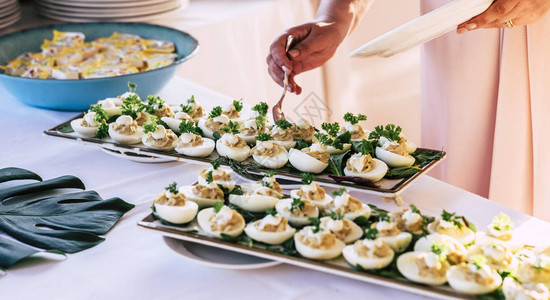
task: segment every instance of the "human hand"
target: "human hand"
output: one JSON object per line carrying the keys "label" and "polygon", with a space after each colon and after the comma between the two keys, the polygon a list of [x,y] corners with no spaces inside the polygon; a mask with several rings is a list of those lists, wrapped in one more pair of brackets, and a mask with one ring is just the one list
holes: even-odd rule
{"label": "human hand", "polygon": [[512,21],[513,25],[525,25],[535,23],[547,13],[550,8],[550,1],[546,0],[496,0],[486,11],[475,17],[457,26],[457,33],[461,34],[462,33],[480,28],[501,28],[507,26],[506,22],[510,20]]}
{"label": "human hand", "polygon": [[[289,29],[276,38],[272,44],[266,60],[268,65],[268,72],[275,82],[283,87],[284,73],[285,69],[288,74],[288,90],[299,95],[303,89],[293,80],[296,75],[321,66],[333,56],[337,48],[347,34],[347,29],[340,25],[334,22],[322,21],[317,20],[312,22],[305,23]],[[287,55],[285,48],[286,39],[288,35],[294,35],[294,42]]]}

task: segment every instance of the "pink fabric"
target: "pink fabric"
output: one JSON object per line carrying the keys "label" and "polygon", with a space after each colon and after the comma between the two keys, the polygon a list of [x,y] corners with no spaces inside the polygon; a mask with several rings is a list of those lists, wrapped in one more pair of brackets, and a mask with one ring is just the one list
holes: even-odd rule
{"label": "pink fabric", "polygon": [[[448,159],[431,173],[435,177],[520,211],[545,219],[550,221],[550,19],[550,14],[536,24],[525,26],[517,26],[512,29],[482,29],[460,35],[451,32],[424,45],[422,52],[422,146],[443,149],[448,153]],[[425,13],[443,5],[440,0],[423,0],[421,10]]]}

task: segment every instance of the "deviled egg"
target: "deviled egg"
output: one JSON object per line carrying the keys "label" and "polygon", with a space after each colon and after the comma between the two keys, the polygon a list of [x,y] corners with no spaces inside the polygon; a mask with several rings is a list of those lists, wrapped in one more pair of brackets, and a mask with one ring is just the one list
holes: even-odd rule
{"label": "deviled egg", "polygon": [[306,226],[294,235],[295,247],[299,254],[307,258],[319,260],[325,260],[332,259],[340,255],[345,245],[345,243],[337,238],[333,233],[323,230],[317,226]]}
{"label": "deviled egg", "polygon": [[487,230],[484,232],[479,230],[476,234],[476,239],[475,243],[479,245],[489,245],[495,243],[503,244],[515,251],[521,249],[521,244],[513,241],[512,228],[513,230],[513,223],[510,219],[509,216],[503,213],[498,214],[500,215],[494,217],[491,223],[487,226]]}
{"label": "deviled egg", "polygon": [[474,242],[476,235],[464,222],[462,218],[454,213],[450,213],[444,210],[441,218],[436,218],[434,221],[427,225],[428,232],[433,233],[438,233],[448,235],[460,241],[463,245],[468,245]]}
{"label": "deviled egg", "polygon": [[260,186],[253,191],[241,195],[229,194],[229,202],[244,209],[244,210],[257,213],[266,211],[268,209],[273,209],[279,200],[283,198],[283,194],[267,186]]}
{"label": "deviled egg", "polygon": [[381,218],[379,222],[373,223],[371,226],[372,229],[376,229],[378,231],[377,238],[381,239],[397,253],[402,252],[408,247],[412,239],[412,235],[408,232],[405,232],[398,229],[396,224],[390,221],[389,217],[385,214],[386,218]]}
{"label": "deviled egg", "polygon": [[178,134],[180,134],[180,126],[183,121],[185,121],[190,122],[194,124],[194,120],[188,114],[184,112],[178,111],[179,112],[175,112],[173,117],[161,117],[161,120],[167,124],[169,128],[173,131]]}
{"label": "deviled egg", "polygon": [[207,168],[201,170],[198,177],[198,183],[202,185],[208,185],[209,181],[228,190],[230,193],[235,187],[235,182],[232,178],[231,171],[220,168],[220,163],[216,160],[211,162],[211,167]]}
{"label": "deviled egg", "polygon": [[112,98],[108,98],[101,100],[98,101],[97,104],[100,104],[104,110],[105,110],[109,117],[122,114],[122,110],[121,108],[123,103],[123,99],[122,96],[118,96],[120,97]]}
{"label": "deviled egg", "polygon": [[143,130],[131,116],[126,115],[122,115],[117,118],[115,122],[109,124],[108,132],[110,137],[117,142],[124,144],[135,144],[141,142],[143,134]]}
{"label": "deviled egg", "polygon": [[176,140],[175,144],[175,148],[176,152],[185,155],[193,157],[205,157],[210,155],[214,151],[215,147],[215,142],[208,138],[204,138],[199,135],[197,129],[192,121],[182,121],[179,127],[181,129],[181,133],[180,137]]}
{"label": "deviled egg", "polygon": [[174,115],[174,113],[171,107],[164,102],[166,101],[162,100],[159,96],[154,96],[150,95],[147,99],[146,110],[149,114],[153,115],[159,119],[163,117],[168,117],[172,118]]}
{"label": "deviled egg", "polygon": [[207,118],[201,118],[198,122],[198,126],[202,131],[205,136],[211,139],[215,139],[214,134],[216,132],[221,135],[223,135],[226,133],[221,129],[228,124],[230,120],[226,115],[222,115],[222,110],[220,106],[215,106],[209,114]]}
{"label": "deviled egg", "polygon": [[488,258],[487,263],[498,271],[503,270],[515,270],[518,266],[519,261],[514,255],[511,250],[502,244],[491,244],[482,246],[478,245],[474,245],[468,248],[468,252],[469,256],[475,255],[482,254]]}
{"label": "deviled egg", "polygon": [[267,129],[265,125],[265,116],[256,116],[258,117],[248,119],[244,121],[242,126],[240,127],[240,131],[239,136],[243,138],[248,144],[256,144],[256,136],[261,133],[266,133]]}
{"label": "deviled egg", "polygon": [[206,234],[217,238],[221,238],[223,233],[224,234],[230,237],[237,237],[244,231],[245,225],[245,220],[238,212],[226,206],[221,201],[213,207],[203,209],[198,213],[197,218],[198,223],[202,230],[206,231]]}
{"label": "deviled egg", "polygon": [[86,137],[94,137],[98,129],[99,123],[97,122],[99,118],[96,112],[89,111],[82,118],[78,118],[71,121],[70,124],[73,129],[79,136]]}
{"label": "deviled egg", "polygon": [[346,219],[353,220],[360,216],[364,216],[366,218],[370,218],[371,210],[369,206],[363,203],[356,198],[347,193],[345,188],[342,188],[333,192],[334,200],[328,204],[325,210],[326,215],[332,212],[339,214],[343,214]]}
{"label": "deviled egg", "polygon": [[301,226],[311,224],[310,218],[317,218],[319,214],[318,208],[309,201],[296,198],[288,198],[280,200],[276,203],[275,208],[278,214],[285,217],[293,226]]}
{"label": "deviled egg", "polygon": [[379,141],[379,145],[382,146],[387,143],[395,143],[399,144],[398,146],[394,144],[394,146],[399,147],[406,152],[410,154],[414,153],[417,149],[417,145],[409,141],[403,137],[400,137],[396,140],[391,140],[384,136],[380,136]]}
{"label": "deviled egg", "polygon": [[347,244],[351,243],[357,240],[362,237],[363,233],[362,228],[352,221],[344,218],[340,215],[334,213],[330,216],[322,217],[320,220],[320,225],[321,229],[332,232],[337,238],[341,240]]}
{"label": "deviled egg", "polygon": [[347,176],[351,176],[364,178],[376,182],[383,178],[387,172],[388,168],[386,164],[382,161],[378,159],[374,158],[369,154],[364,155],[360,153],[356,153],[349,158],[344,169],[344,174]]}
{"label": "deviled egg", "polygon": [[288,120],[280,119],[282,120],[277,120],[275,126],[271,129],[271,134],[275,143],[279,144],[288,150],[292,148],[296,145],[296,141],[292,138],[292,125]]}
{"label": "deviled egg", "polygon": [[452,265],[458,264],[464,262],[468,255],[468,251],[462,243],[455,239],[447,235],[435,233],[427,235],[421,238],[415,243],[414,247],[414,251],[425,252],[433,252],[441,255],[445,257],[448,262]]}
{"label": "deviled egg", "polygon": [[227,116],[229,119],[235,121],[240,120],[241,116],[240,112],[242,111],[243,105],[242,99],[240,100],[233,100],[233,102],[232,103],[225,106],[223,108],[222,114]]}
{"label": "deviled egg", "polygon": [[178,137],[171,129],[167,129],[162,125],[156,125],[156,122],[144,124],[144,134],[142,137],[142,143],[146,146],[150,148],[159,150],[170,151],[175,148],[175,143]]}
{"label": "deviled egg", "polygon": [[522,262],[516,272],[517,277],[522,283],[535,284],[541,283],[545,285],[550,289],[550,256],[539,254],[534,261],[526,261]]}
{"label": "deviled egg", "polygon": [[314,174],[320,173],[328,167],[329,163],[330,155],[325,146],[318,143],[314,143],[309,147],[304,148],[300,150],[294,148],[290,149],[289,156],[289,160],[292,165],[297,169],[303,172],[316,173]]}
{"label": "deviled egg", "polygon": [[297,190],[291,190],[290,194],[292,198],[299,198],[308,200],[317,207],[318,207],[320,211],[324,211],[327,207],[327,205],[333,201],[333,198],[320,186],[315,182],[315,176],[311,174],[307,173],[302,173],[302,186]]}
{"label": "deviled egg", "polygon": [[161,219],[174,224],[184,224],[193,220],[197,214],[198,206],[195,202],[187,201],[185,195],[178,190],[175,182],[165,188],[165,191],[158,196],[154,201],[154,208],[156,213]]}
{"label": "deviled egg", "polygon": [[179,111],[183,112],[187,114],[196,122],[198,122],[204,115],[203,107],[196,102],[194,95],[193,95],[188,99],[187,99],[185,104],[181,104],[180,107]]}
{"label": "deviled egg", "polygon": [[281,187],[274,176],[276,173],[272,171],[269,171],[265,173],[263,178],[258,181],[249,183],[243,183],[241,184],[241,188],[244,193],[250,193],[254,192],[257,188],[262,187],[268,187],[273,190],[280,194],[284,194]]}
{"label": "deviled egg", "polygon": [[348,245],[343,249],[342,254],[348,263],[353,266],[358,266],[365,270],[380,269],[384,268],[390,264],[394,257],[394,251],[381,239],[367,233],[367,238],[357,241],[352,245]]}
{"label": "deviled egg", "polygon": [[246,142],[239,136],[235,134],[231,133],[225,133],[221,138],[216,141],[216,149],[219,155],[233,159],[237,161],[243,161],[250,156],[250,148]]}
{"label": "deviled egg", "polygon": [[275,245],[281,244],[292,237],[296,231],[296,230],[288,224],[288,221],[285,217],[278,215],[267,214],[263,219],[247,224],[244,230],[247,235],[254,240],[268,244]]}
{"label": "deviled egg", "polygon": [[220,202],[223,203],[224,201],[224,195],[223,191],[219,188],[217,184],[213,183],[210,183],[206,185],[198,184],[194,186],[185,186],[180,188],[180,192],[185,194],[186,199],[197,203],[201,208],[204,207],[214,206],[215,204]]}
{"label": "deviled egg", "polygon": [[264,133],[260,133],[256,138],[257,142],[255,147],[251,151],[252,156],[255,161],[259,164],[267,168],[273,169],[277,169],[283,167],[288,161],[288,153],[286,149],[282,146],[274,142],[273,141],[271,135]]}
{"label": "deviled egg", "polygon": [[291,130],[293,139],[295,140],[299,140],[312,141],[313,137],[314,137],[315,129],[311,124],[310,122],[305,119],[301,119],[296,122],[296,123],[292,125]]}
{"label": "deviled egg", "polygon": [[411,205],[411,208],[406,208],[401,211],[394,212],[390,213],[391,220],[396,223],[398,228],[401,230],[407,231],[412,233],[418,235],[422,234],[424,227],[423,219],[419,211],[415,212],[416,208],[415,206]]}
{"label": "deviled egg", "polygon": [[477,256],[473,256],[469,258],[468,262],[450,267],[446,274],[447,280],[452,288],[460,293],[472,295],[489,293],[496,290],[502,283],[502,279],[498,272],[486,263],[486,259],[482,254]]}
{"label": "deviled egg", "polygon": [[448,267],[446,262],[441,263],[440,256],[432,252],[421,252],[416,251],[404,253],[397,258],[397,268],[402,275],[411,281],[429,285],[442,285],[447,281],[446,272]]}
{"label": "deviled egg", "polygon": [[368,139],[369,131],[365,131],[358,123],[361,121],[366,121],[367,117],[363,114],[359,114],[356,116],[348,112],[343,116],[345,123],[343,129],[342,127],[343,132],[349,132],[351,136],[351,141],[360,141],[364,139]]}
{"label": "deviled egg", "polygon": [[550,299],[550,292],[548,288],[542,283],[532,284],[522,284],[518,282],[511,277],[507,277],[503,279],[502,289],[506,300],[513,300],[517,299],[522,300],[543,300]]}
{"label": "deviled egg", "polygon": [[394,142],[388,142],[380,147],[376,147],[376,157],[385,162],[388,166],[393,167],[409,167],[413,165],[415,161],[414,157],[404,150],[398,144]]}

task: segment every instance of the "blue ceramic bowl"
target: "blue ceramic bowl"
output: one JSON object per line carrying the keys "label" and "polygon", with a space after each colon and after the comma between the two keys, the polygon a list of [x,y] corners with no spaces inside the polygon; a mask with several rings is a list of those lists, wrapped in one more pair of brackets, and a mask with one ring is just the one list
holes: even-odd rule
{"label": "blue ceramic bowl", "polygon": [[167,40],[174,43],[178,57],[173,64],[153,70],[132,74],[113,77],[90,79],[68,80],[23,78],[9,75],[0,70],[0,84],[18,100],[29,105],[49,109],[76,111],[87,110],[90,105],[102,99],[119,95],[128,90],[127,83],[132,82],[138,85],[137,91],[143,99],[148,95],[155,94],[174,76],[177,66],[193,56],[198,51],[198,43],[196,39],[184,32],[163,26],[141,23],[104,22],[106,23],[75,23],[57,24],[24,30],[8,35],[0,37],[0,65],[4,65],[24,52],[41,52],[40,47],[44,39],[52,39],[52,30],[84,32],[87,42],[102,37],[108,37],[114,32],[133,34],[149,39]]}

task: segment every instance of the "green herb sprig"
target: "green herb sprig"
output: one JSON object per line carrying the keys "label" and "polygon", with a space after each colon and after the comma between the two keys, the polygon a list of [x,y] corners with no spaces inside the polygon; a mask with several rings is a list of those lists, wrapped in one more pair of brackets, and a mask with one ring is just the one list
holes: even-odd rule
{"label": "green herb sprig", "polygon": [[286,130],[292,127],[292,125],[289,121],[284,119],[279,119],[281,120],[277,120],[275,124],[280,128],[284,130]]}
{"label": "green herb sprig", "polygon": [[154,114],[157,109],[157,107],[160,108],[164,106],[165,105],[165,101],[163,100],[158,96],[149,95],[147,98],[146,112],[151,113],[149,114]]}
{"label": "green herb sprig", "polygon": [[214,211],[216,214],[220,212],[221,208],[224,206],[224,202],[220,201],[215,203],[213,209],[214,207]]}
{"label": "green herb sprig", "polygon": [[333,212],[331,212],[330,215],[329,215],[332,220],[343,220],[344,218],[344,214]]}
{"label": "green herb sprig", "polygon": [[320,224],[320,220],[317,218],[311,217],[307,219],[311,222],[311,223],[313,227],[312,232],[314,233],[318,233],[321,229]]}
{"label": "green herb sprig", "polygon": [[271,208],[269,210],[268,208],[265,212],[267,216],[268,215],[276,216],[277,213],[275,209]]}
{"label": "green herb sprig", "polygon": [[143,125],[144,133],[146,134],[150,132],[152,133],[156,131],[158,123],[158,119],[156,116],[152,115],[150,117],[150,122],[146,123]]}
{"label": "green herb sprig", "polygon": [[166,191],[168,191],[173,194],[178,194],[179,192],[177,187],[177,183],[175,182],[173,182],[166,187],[165,188]]}
{"label": "green herb sprig", "polygon": [[384,137],[391,141],[399,141],[402,128],[393,124],[387,124],[384,128],[381,124],[380,126],[376,126],[374,131],[372,131],[369,135],[369,139],[379,139],[380,137]]}
{"label": "green herb sprig", "polygon": [[222,110],[221,106],[215,106],[210,112],[208,116],[208,118],[212,119],[213,118],[220,116],[222,115],[223,109]]}
{"label": "green herb sprig", "polygon": [[236,111],[240,112],[242,110],[243,106],[243,102],[242,98],[239,100],[233,100],[233,106],[234,106]]}
{"label": "green herb sprig", "polygon": [[137,88],[137,84],[135,83],[129,82],[128,80],[127,86],[128,84],[128,88],[130,92],[135,92]]}
{"label": "green herb sprig", "polygon": [[470,259],[469,259],[474,266],[478,269],[480,269],[485,265],[488,263],[488,259],[485,255],[481,254],[477,254],[470,257]]}
{"label": "green herb sprig", "polygon": [[348,191],[346,189],[345,187],[341,187],[341,188],[332,192],[333,195],[336,196],[341,196]]}
{"label": "green herb sprig", "polygon": [[293,212],[297,209],[301,211],[304,207],[305,206],[305,202],[304,202],[299,198],[293,198],[293,200],[291,204],[291,208],[290,211]]}
{"label": "green herb sprig", "polygon": [[239,123],[237,122],[229,121],[225,127],[224,125],[221,129],[222,131],[235,135],[239,133],[240,133],[239,127]]}
{"label": "green herb sprig", "polygon": [[445,210],[443,210],[441,216],[442,220],[449,222],[451,222],[457,227],[460,229],[462,229],[463,224],[461,216],[456,215],[456,213],[451,213]]}
{"label": "green herb sprig", "polygon": [[335,123],[323,123],[321,124],[321,128],[330,136],[334,137],[338,136],[340,130],[340,126],[338,122],[333,122]]}
{"label": "green herb sprig", "polygon": [[378,231],[376,228],[368,228],[365,233],[365,238],[369,240],[375,240],[377,237],[379,232]]}
{"label": "green herb sprig", "polygon": [[368,141],[364,139],[360,141],[362,142],[361,143],[359,151],[362,155],[371,155],[371,157],[374,157],[375,155],[375,150],[377,145],[377,141],[375,140]]}
{"label": "green herb sprig", "polygon": [[273,140],[273,138],[270,134],[266,133],[260,133],[255,137],[257,141],[268,141]]}
{"label": "green herb sprig", "polygon": [[492,228],[498,231],[507,231],[511,230],[513,226],[513,222],[510,220],[509,216],[503,213],[500,213],[499,215],[493,218],[492,223]]}
{"label": "green herb sprig", "polygon": [[356,116],[349,112],[344,115],[344,121],[351,123],[353,125],[357,124],[360,121],[365,121],[367,120],[367,116],[362,114],[359,114]]}
{"label": "green herb sprig", "polygon": [[260,116],[266,116],[268,111],[269,106],[268,105],[266,102],[259,102],[259,103],[253,106],[252,109],[252,110],[257,112]]}
{"label": "green herb sprig", "polygon": [[183,120],[180,124],[179,126],[180,134],[187,133],[191,133],[197,135],[199,135],[199,131],[194,122]]}
{"label": "green herb sprig", "polygon": [[302,173],[302,179],[301,181],[303,185],[308,185],[315,181],[315,177],[316,179],[315,175],[305,172],[307,173]]}
{"label": "green herb sprig", "polygon": [[103,139],[109,136],[108,134],[108,130],[109,128],[107,123],[108,117],[109,119],[107,112],[103,109],[101,104],[96,104],[98,105],[93,105],[90,107],[90,111],[95,113],[94,121],[98,124],[98,127],[96,131],[95,136],[96,138]]}

